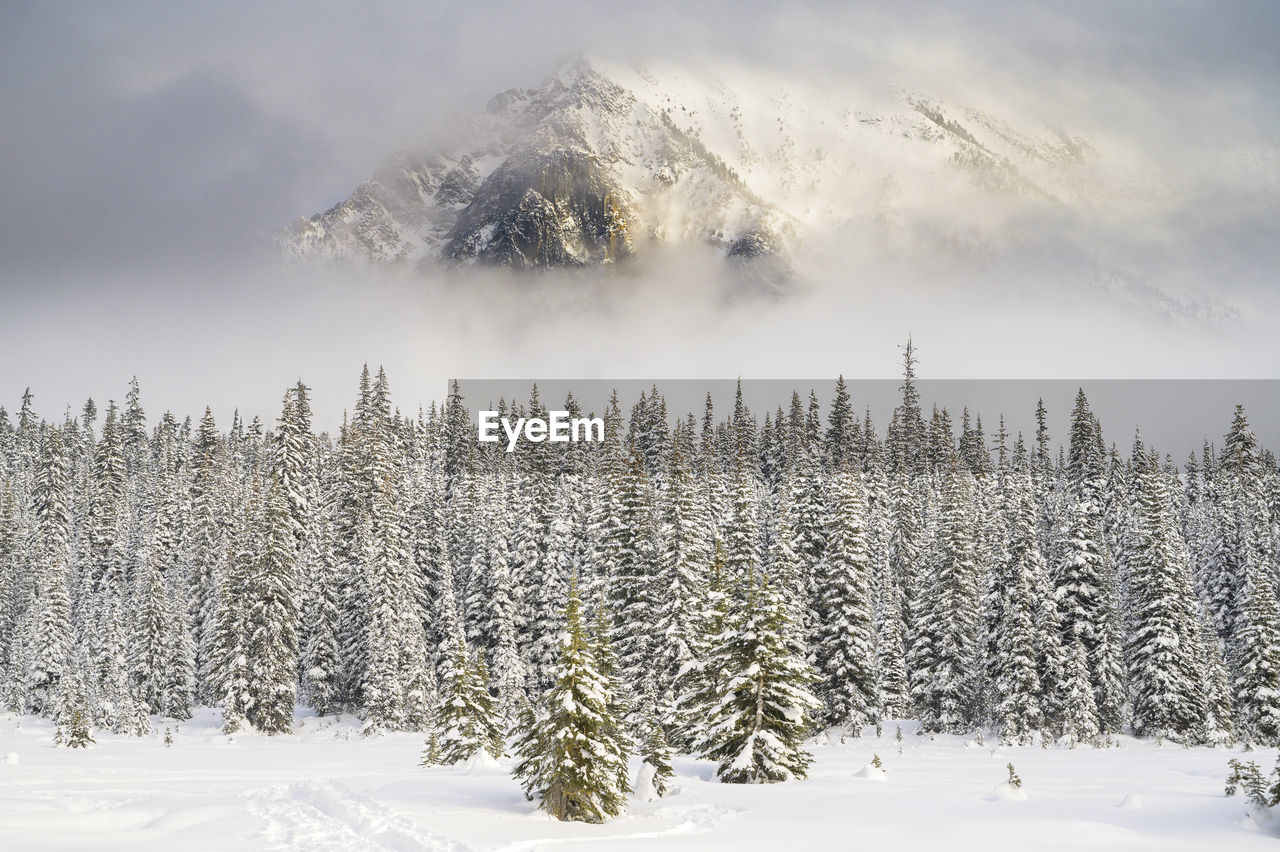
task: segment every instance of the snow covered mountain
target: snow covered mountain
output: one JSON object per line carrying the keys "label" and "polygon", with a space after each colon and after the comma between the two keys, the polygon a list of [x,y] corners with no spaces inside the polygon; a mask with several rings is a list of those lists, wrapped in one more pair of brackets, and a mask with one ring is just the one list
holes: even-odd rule
{"label": "snow covered mountain", "polygon": [[1019,129],[977,110],[955,108],[904,89],[854,93],[739,73],[734,85],[681,70],[662,71],[581,58],[561,66],[537,90],[511,89],[494,96],[483,113],[462,118],[451,142],[429,150],[395,154],[345,200],[292,226],[284,240],[287,251],[299,257],[362,261],[410,269],[445,262],[486,263],[515,267],[568,267],[618,263],[660,244],[712,244],[728,259],[784,258],[813,233],[859,219],[888,238],[944,211],[956,212],[967,234],[988,232],[1027,206],[1049,208],[1086,202],[1094,196],[1088,174],[1097,154],[1089,139],[1041,127]]}

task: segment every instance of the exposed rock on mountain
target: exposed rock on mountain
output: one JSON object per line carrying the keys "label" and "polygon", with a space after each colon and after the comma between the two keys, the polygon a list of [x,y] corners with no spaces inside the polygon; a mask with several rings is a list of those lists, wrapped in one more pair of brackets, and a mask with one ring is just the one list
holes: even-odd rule
{"label": "exposed rock on mountain", "polygon": [[469,203],[460,210],[445,247],[445,255],[454,260],[476,259],[513,267],[568,266],[615,262],[634,253],[630,230],[636,226],[636,216],[630,194],[613,179],[597,156],[579,149],[559,147],[547,150],[522,150],[511,156],[469,195]]}

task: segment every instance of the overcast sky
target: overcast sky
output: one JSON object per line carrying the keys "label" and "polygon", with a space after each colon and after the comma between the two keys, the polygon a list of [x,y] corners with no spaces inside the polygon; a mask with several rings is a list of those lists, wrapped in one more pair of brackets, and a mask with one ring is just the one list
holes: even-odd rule
{"label": "overcast sky", "polygon": [[[0,401],[11,407],[30,383],[49,417],[85,398],[117,396],[136,372],[154,409],[190,413],[210,402],[225,420],[234,404],[270,417],[285,384],[300,374],[319,389],[318,411],[336,420],[364,360],[386,363],[404,406],[435,398],[449,375],[653,376],[893,375],[899,342],[911,331],[942,353],[935,375],[1276,377],[1278,349],[1271,333],[1280,187],[1280,3],[1257,2],[871,3],[682,2],[630,3],[40,3],[0,3],[0,285],[3,295]],[[888,320],[858,324],[870,301],[843,291],[815,301],[735,312],[714,302],[673,318],[665,305],[712,272],[691,264],[666,269],[666,283],[606,309],[508,303],[500,283],[482,282],[472,292],[363,280],[302,280],[277,271],[266,234],[344,197],[388,152],[430,139],[455,111],[479,108],[495,91],[537,84],[563,57],[585,51],[620,59],[700,62],[725,59],[839,83],[868,76],[979,102],[989,98],[1048,122],[1101,128],[1139,140],[1167,168],[1213,177],[1221,150],[1252,165],[1246,181],[1206,180],[1183,225],[1194,236],[1208,292],[1223,291],[1247,315],[1215,329],[1116,319],[1077,305],[1003,313],[1002,305],[954,293],[975,284],[961,277],[929,304],[886,306]],[[551,336],[575,341],[575,353],[550,346]]]}

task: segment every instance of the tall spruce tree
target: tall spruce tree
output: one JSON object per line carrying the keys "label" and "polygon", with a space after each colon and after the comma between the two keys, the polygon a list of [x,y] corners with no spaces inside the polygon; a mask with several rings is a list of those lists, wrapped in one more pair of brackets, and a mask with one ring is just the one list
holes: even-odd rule
{"label": "tall spruce tree", "polygon": [[1008,543],[1003,560],[994,575],[988,608],[991,619],[992,644],[991,677],[994,692],[996,721],[1000,729],[1002,741],[1015,744],[1027,744],[1040,732],[1045,722],[1041,702],[1042,686],[1037,658],[1037,634],[1034,577],[1039,558],[1035,512],[1029,482],[1024,478],[1012,477]]}
{"label": "tall spruce tree", "polygon": [[564,617],[565,629],[555,684],[543,699],[543,714],[531,720],[518,747],[519,761],[513,770],[529,799],[537,799],[541,808],[559,820],[602,823],[622,813],[629,789],[624,780],[628,755],[625,741],[619,737],[619,722],[610,711],[612,698],[607,680],[599,674],[583,616],[576,580],[570,586]]}
{"label": "tall spruce tree", "polygon": [[310,555],[303,580],[306,586],[300,620],[305,641],[301,650],[302,694],[308,704],[321,716],[329,715],[340,708],[341,660],[337,590],[337,557],[334,549],[332,520],[322,515],[308,530],[308,545],[306,550]]}
{"label": "tall spruce tree", "polygon": [[870,585],[870,565],[867,542],[865,492],[859,475],[847,469],[836,473],[831,486],[833,502],[827,529],[827,544],[823,560],[818,564],[817,595],[820,616],[814,630],[815,641],[811,656],[820,678],[820,693],[825,703],[824,722],[845,726],[855,734],[877,718],[877,680],[873,667],[875,642]]}
{"label": "tall spruce tree", "polygon": [[431,725],[431,741],[437,749],[433,762],[446,765],[469,761],[483,750],[495,759],[501,757],[505,750],[504,738],[481,659],[469,651],[460,633],[449,656],[443,691]]}
{"label": "tall spruce tree", "polygon": [[190,588],[189,601],[197,679],[197,697],[204,703],[217,701],[214,666],[215,638],[218,609],[218,566],[227,553],[230,522],[225,512],[227,498],[222,463],[222,442],[210,409],[206,408],[198,426],[193,447],[194,462],[189,490],[191,511],[184,546]]}
{"label": "tall spruce tree", "polygon": [[548,539],[543,560],[543,573],[533,584],[526,653],[529,664],[530,684],[536,694],[540,694],[551,686],[558,657],[559,635],[562,629],[563,601],[567,592],[569,580],[581,567],[579,563],[584,542],[579,539],[576,523],[579,507],[577,486],[562,481],[555,493],[555,504],[548,527]]}
{"label": "tall spruce tree", "polygon": [[248,627],[246,651],[251,700],[245,716],[256,731],[268,734],[291,732],[297,691],[298,625],[294,527],[284,482],[274,476],[267,485],[261,532],[255,537],[261,550],[253,555],[251,574],[247,579]]}
{"label": "tall spruce tree", "polygon": [[859,425],[853,410],[845,381],[842,375],[837,380],[834,396],[828,418],[829,425],[825,436],[826,462],[828,470],[840,470],[847,464],[852,462],[857,451],[856,442]]}
{"label": "tall spruce tree", "polygon": [[601,566],[606,572],[610,608],[614,616],[614,628],[610,638],[618,657],[624,680],[629,683],[642,683],[654,674],[656,638],[652,629],[657,620],[656,584],[657,580],[657,559],[651,483],[644,469],[642,457],[634,449],[626,452],[616,476],[610,504],[614,507],[615,517],[604,531],[606,560]]}
{"label": "tall spruce tree", "polygon": [[668,472],[664,482],[660,535],[661,549],[655,585],[656,618],[654,628],[657,644],[656,680],[659,691],[667,695],[666,704],[672,702],[675,680],[684,668],[692,664],[698,653],[696,621],[710,556],[705,535],[705,526],[699,514],[691,464],[681,443],[672,448]]}
{"label": "tall spruce tree", "polygon": [[975,721],[977,664],[980,652],[977,617],[978,598],[972,506],[972,477],[953,460],[943,482],[934,551],[927,574],[919,575],[915,587],[914,628],[908,663],[912,676],[912,698],[925,730],[958,733],[968,732]]}
{"label": "tall spruce tree", "polygon": [[1181,549],[1167,491],[1168,485],[1157,465],[1143,454],[1136,459],[1138,465],[1134,531],[1128,549],[1133,625],[1128,644],[1128,662],[1133,703],[1132,725],[1136,734],[1190,742],[1198,737],[1205,715],[1197,668],[1198,629],[1188,561]]}
{"label": "tall spruce tree", "polygon": [[875,659],[879,689],[877,705],[882,716],[889,719],[899,719],[907,717],[910,699],[905,647],[905,625],[902,602],[902,591],[895,577],[890,572],[880,585],[879,625]]}
{"label": "tall spruce tree", "polygon": [[1236,660],[1235,703],[1239,736],[1247,743],[1268,747],[1280,746],[1280,618],[1278,614],[1274,587],[1256,563],[1248,564],[1243,591],[1244,603],[1239,619],[1236,637]]}
{"label": "tall spruce tree", "polygon": [[34,598],[28,606],[20,637],[20,658],[24,664],[24,688],[29,709],[38,714],[51,714],[57,711],[58,686],[71,664],[72,642],[71,608],[68,575],[71,565],[71,518],[69,505],[67,460],[61,434],[55,429],[48,429],[43,441],[43,448],[33,491],[35,521],[28,551],[30,560],[27,570],[33,581]]}
{"label": "tall spruce tree", "polygon": [[253,701],[249,652],[251,626],[248,615],[251,606],[256,555],[261,552],[262,507],[261,482],[255,471],[250,496],[238,521],[231,551],[223,569],[217,573],[214,628],[210,652],[211,691],[217,698],[222,713],[224,733],[233,734],[246,724]]}
{"label": "tall spruce tree", "polygon": [[742,590],[707,664],[723,673],[718,688],[719,700],[709,707],[709,725],[698,749],[703,756],[718,763],[717,776],[725,783],[770,783],[804,778],[812,758],[802,745],[822,704],[808,689],[815,676],[811,668],[786,646],[785,614],[779,598],[766,578],[754,573],[738,584]]}
{"label": "tall spruce tree", "polygon": [[1095,700],[1086,662],[1086,654],[1081,641],[1077,640],[1071,643],[1067,656],[1066,679],[1066,695],[1064,703],[1060,742],[1073,748],[1080,744],[1095,744],[1100,734]]}
{"label": "tall spruce tree", "polygon": [[728,628],[732,603],[728,594],[723,548],[716,544],[708,574],[706,593],[696,621],[699,655],[677,673],[673,686],[675,701],[665,722],[674,744],[684,751],[694,751],[706,738],[709,727],[709,715],[719,704],[726,675],[724,667],[726,656],[712,652],[720,646],[724,633]]}

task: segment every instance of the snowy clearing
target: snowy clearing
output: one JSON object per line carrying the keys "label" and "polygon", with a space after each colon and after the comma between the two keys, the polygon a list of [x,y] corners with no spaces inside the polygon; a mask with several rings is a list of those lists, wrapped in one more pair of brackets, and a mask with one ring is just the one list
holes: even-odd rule
{"label": "snowy clearing", "polygon": [[[142,740],[96,732],[97,746],[86,751],[54,747],[51,723],[34,717],[0,717],[0,755],[17,754],[17,763],[0,762],[0,846],[6,849],[307,849],[311,850],[766,849],[1028,849],[1274,850],[1280,819],[1264,829],[1246,815],[1244,798],[1223,796],[1226,762],[1240,750],[1189,748],[1123,738],[1120,747],[1105,750],[978,746],[960,736],[916,737],[908,721],[900,755],[891,722],[883,736],[812,745],[816,758],[805,781],[765,786],[720,785],[709,762],[677,758],[674,792],[650,803],[631,799],[625,816],[604,825],[558,823],[535,809],[509,774],[510,764],[419,768],[422,737],[413,733],[361,739],[355,721],[301,716],[295,736],[222,736],[216,712],[203,710],[164,747],[162,726]],[[1008,762],[1015,765],[1027,798],[1020,801],[1004,792]],[[875,753],[882,759],[884,782],[860,776]],[[1260,750],[1245,756],[1270,771],[1275,751]]]}

